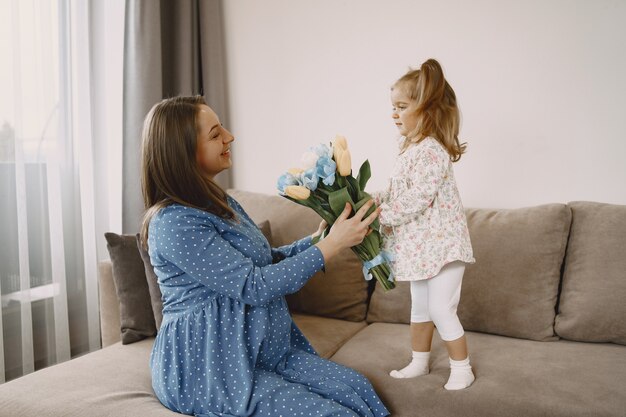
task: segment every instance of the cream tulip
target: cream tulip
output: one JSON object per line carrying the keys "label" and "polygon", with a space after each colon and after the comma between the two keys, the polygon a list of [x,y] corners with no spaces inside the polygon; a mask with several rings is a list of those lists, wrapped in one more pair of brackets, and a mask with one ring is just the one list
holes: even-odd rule
{"label": "cream tulip", "polygon": [[337,146],[344,150],[348,150],[348,146],[347,141],[345,137],[341,135],[336,135],[336,136],[333,142],[333,146]]}
{"label": "cream tulip", "polygon": [[288,170],[289,174],[293,175],[295,177],[301,174],[304,170],[300,168],[292,168]]}
{"label": "cream tulip", "polygon": [[348,150],[348,148],[347,141],[345,137],[340,135],[336,135],[336,136],[332,143],[333,152],[333,156],[336,162],[337,161],[339,160],[339,154],[343,151]]}
{"label": "cream tulip", "polygon": [[305,200],[309,198],[311,193],[309,189],[305,187],[297,185],[290,186],[286,186],[284,190],[285,194],[290,197],[297,200]]}
{"label": "cream tulip", "polygon": [[336,160],[337,168],[338,173],[342,176],[349,176],[351,173],[351,155],[349,150],[346,149],[339,152],[338,159]]}

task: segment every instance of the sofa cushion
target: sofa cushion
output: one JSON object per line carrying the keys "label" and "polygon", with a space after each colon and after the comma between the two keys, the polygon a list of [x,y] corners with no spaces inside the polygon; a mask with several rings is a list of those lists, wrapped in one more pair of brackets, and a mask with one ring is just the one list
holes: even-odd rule
{"label": "sofa cushion", "polygon": [[36,417],[82,417],[87,415],[93,417],[143,416],[168,417],[181,416],[164,407],[156,397],[152,389],[149,358],[154,339],[150,338],[130,345],[115,344],[64,363],[43,369],[2,385],[0,399],[0,415],[5,416]]}
{"label": "sofa cushion", "polygon": [[559,308],[555,329],[559,336],[566,339],[591,342],[610,342],[626,344],[626,206],[587,202],[572,202],[570,205],[573,216],[571,231],[565,260],[565,264]]}
{"label": "sofa cushion", "polygon": [[473,386],[461,391],[448,391],[442,388],[449,375],[448,355],[444,343],[435,335],[431,352],[430,373],[422,377],[401,380],[391,378],[388,373],[407,364],[411,356],[409,326],[402,324],[374,323],[358,333],[344,344],[330,360],[353,368],[367,376],[393,417],[428,416],[432,417],[463,416],[469,417],[504,416],[544,417],[623,416],[626,405],[623,382],[626,378],[624,347],[611,344],[593,344],[567,341],[541,342],[470,332],[466,332],[472,365],[476,378]]}
{"label": "sofa cushion", "polygon": [[98,263],[98,284],[101,338],[102,348],[121,341],[119,302],[117,296],[113,279],[111,260],[103,260]]}
{"label": "sofa cushion", "polygon": [[291,311],[317,315],[333,318],[358,322],[366,320],[367,282],[363,278],[361,262],[355,254],[349,250],[343,250],[338,255],[326,262],[325,272],[321,271],[315,274],[299,292],[286,296]]}
{"label": "sofa cushion", "polygon": [[156,334],[155,320],[150,301],[150,296],[143,263],[137,247],[135,235],[120,235],[113,233],[104,233],[111,260],[113,277],[120,308],[121,333],[122,343],[127,344],[133,343]]}
{"label": "sofa cushion", "polygon": [[[319,272],[297,293],[287,296],[287,300],[291,311],[359,322],[365,320],[368,292],[368,283],[363,279],[361,262],[351,250],[346,250],[326,263],[325,272]],[[299,205],[282,197],[236,190],[229,190],[229,194],[238,201],[255,222],[269,220],[271,226],[273,245],[278,246],[289,244],[314,232],[317,228],[321,219],[313,210]]]}
{"label": "sofa cushion", "polygon": [[410,321],[411,299],[410,290],[410,282],[402,281],[398,281],[395,288],[386,292],[377,284],[371,298],[367,319],[369,323],[379,322],[390,323],[399,323],[408,324]]}
{"label": "sofa cushion", "polygon": [[367,326],[366,322],[355,322],[302,314],[293,314],[293,320],[320,356],[325,358],[329,358],[351,337],[359,331]]}
{"label": "sofa cushion", "polygon": [[271,247],[273,239],[272,237],[271,228],[270,222],[268,220],[264,220],[258,223],[257,224],[257,225],[263,234],[270,244]]}
{"label": "sofa cushion", "polygon": [[[530,208],[493,210],[489,209],[466,209],[468,224],[476,263],[467,266],[463,280],[462,291],[458,314],[465,329],[534,340],[554,340],[554,323],[561,267],[565,251],[571,218],[571,210],[564,204],[550,204]],[[372,297],[368,318],[368,322],[393,322],[408,323],[410,315],[410,298],[409,285],[401,284],[394,290],[384,293],[377,287]]]}
{"label": "sofa cushion", "polygon": [[149,291],[151,306],[155,322],[156,330],[160,329],[163,317],[162,311],[163,307],[162,294],[158,282],[158,278],[152,266],[148,252],[142,245],[140,239],[140,234],[137,234],[136,237],[138,250],[144,266],[145,275]]}

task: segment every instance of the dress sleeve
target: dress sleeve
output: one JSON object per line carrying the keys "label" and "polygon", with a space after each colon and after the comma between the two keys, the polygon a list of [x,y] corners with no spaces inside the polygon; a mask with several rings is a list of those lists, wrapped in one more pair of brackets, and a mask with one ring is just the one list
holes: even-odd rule
{"label": "dress sleeve", "polygon": [[290,332],[291,340],[291,347],[296,348],[315,355],[319,355],[318,354],[308,340],[301,331],[292,319],[291,328],[291,334]]}
{"label": "dress sleeve", "polygon": [[201,284],[218,293],[251,305],[264,305],[277,298],[295,292],[301,288],[313,274],[324,266],[324,260],[321,251],[315,246],[310,246],[306,249],[277,263],[261,267],[255,265],[252,259],[246,256],[222,237],[212,222],[207,218],[190,210],[178,211],[173,210],[164,213],[155,229],[150,231],[157,237],[158,243],[156,249],[161,256]]}
{"label": "dress sleeve", "polygon": [[[295,255],[307,249],[311,246],[312,238],[308,236],[291,244],[278,247],[279,248],[272,248],[272,253],[273,263],[276,263],[284,259]],[[235,206],[238,212],[252,223],[256,224],[253,220],[238,202],[233,198],[229,196],[229,200],[233,206]]]}
{"label": "dress sleeve", "polygon": [[291,244],[278,247],[279,248],[272,248],[272,256],[275,263],[280,261],[284,259],[298,254],[311,247],[312,239],[310,235]]}
{"label": "dress sleeve", "polygon": [[419,150],[409,161],[407,167],[408,175],[402,179],[402,184],[395,184],[401,189],[379,206],[382,210],[379,216],[380,223],[385,226],[398,226],[413,220],[431,205],[445,178],[449,162],[449,155],[442,149],[427,148]]}

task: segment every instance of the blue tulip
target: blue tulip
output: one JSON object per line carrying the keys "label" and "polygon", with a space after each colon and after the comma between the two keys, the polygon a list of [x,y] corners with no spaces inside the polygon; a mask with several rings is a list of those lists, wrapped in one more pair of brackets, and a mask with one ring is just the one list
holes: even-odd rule
{"label": "blue tulip", "polygon": [[316,168],[315,167],[303,172],[301,175],[302,185],[312,191],[316,190],[316,189],[318,185],[318,176],[316,172]]}
{"label": "blue tulip", "polygon": [[329,186],[334,184],[335,180],[336,164],[329,156],[321,156],[318,160],[316,166],[316,172],[318,177],[322,179],[324,184]]}
{"label": "blue tulip", "polygon": [[332,148],[330,146],[322,144],[320,144],[310,149],[315,153],[321,158],[323,157],[332,158],[333,154]]}
{"label": "blue tulip", "polygon": [[286,186],[295,185],[301,185],[299,181],[296,177],[289,173],[285,173],[278,178],[277,185],[277,189],[279,190],[280,194],[284,195]]}

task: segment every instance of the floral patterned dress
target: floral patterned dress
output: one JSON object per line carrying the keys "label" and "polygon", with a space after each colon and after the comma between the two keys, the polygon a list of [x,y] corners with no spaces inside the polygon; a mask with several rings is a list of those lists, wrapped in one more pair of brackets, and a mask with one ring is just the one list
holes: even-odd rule
{"label": "floral patterned dress", "polygon": [[394,255],[394,260],[391,264],[395,280],[400,281],[410,281],[428,279],[437,275],[442,267],[453,261],[474,262],[467,222],[460,196],[454,177],[452,162],[446,149],[435,138],[429,137],[417,144],[411,145],[398,157],[386,189],[373,195],[376,203],[383,209],[379,217],[384,244],[384,249]]}

